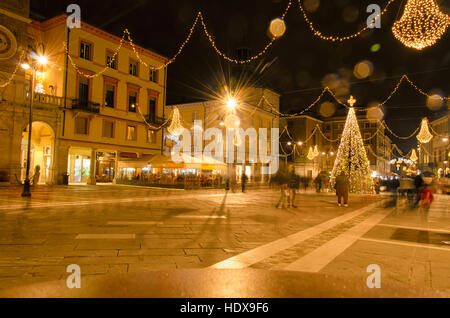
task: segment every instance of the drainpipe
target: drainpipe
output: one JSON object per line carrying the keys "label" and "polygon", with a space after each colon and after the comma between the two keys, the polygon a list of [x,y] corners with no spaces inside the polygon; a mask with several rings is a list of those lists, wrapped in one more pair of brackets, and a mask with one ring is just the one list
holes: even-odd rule
{"label": "drainpipe", "polygon": [[[167,70],[168,66],[167,65],[164,69],[164,88],[163,107],[163,120],[165,120],[165,111],[166,103],[167,85]],[[161,129],[162,134],[161,145],[161,155],[163,155],[164,145],[164,128]]]}
{"label": "drainpipe", "polygon": [[65,133],[65,120],[67,104],[67,90],[68,70],[68,61],[69,47],[70,33],[70,29],[71,28],[67,27],[67,40],[66,47],[65,66],[65,71],[64,90],[64,97],[63,104],[64,108],[63,113],[62,134],[63,137]]}

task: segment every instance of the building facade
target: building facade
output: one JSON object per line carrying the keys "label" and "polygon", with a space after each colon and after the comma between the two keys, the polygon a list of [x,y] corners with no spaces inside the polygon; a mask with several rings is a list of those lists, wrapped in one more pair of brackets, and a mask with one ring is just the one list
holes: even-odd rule
{"label": "building facade", "polygon": [[[295,168],[297,174],[314,179],[320,173],[331,173],[334,164],[345,124],[346,116],[334,116],[320,120],[308,115],[297,116],[280,119],[280,132],[286,127],[289,132],[289,135],[285,133],[280,139],[282,147],[286,148],[285,152]],[[358,122],[361,134],[366,150],[367,155],[373,175],[381,176],[389,173],[390,169],[389,162],[391,158],[392,148],[392,142],[379,122],[367,119],[365,116],[358,116]],[[308,153],[317,148],[317,155],[310,159],[308,157]]]}
{"label": "building facade", "polygon": [[[267,154],[270,154],[271,148],[271,128],[279,128],[279,121],[278,117],[280,96],[276,93],[266,88],[261,88],[251,87],[246,89],[245,93],[242,97],[237,99],[235,108],[232,112],[227,106],[226,101],[216,100],[183,104],[171,105],[167,105],[167,112],[172,114],[175,107],[179,110],[184,127],[191,130],[200,129],[194,126],[194,121],[201,121],[202,127],[199,128],[203,131],[209,128],[217,128],[221,130],[225,141],[227,128],[241,128],[245,131],[249,128],[254,128],[256,131],[256,137],[259,141],[259,128],[267,129]],[[251,182],[259,182],[263,183],[269,181],[270,175],[261,174],[261,168],[268,165],[260,162],[259,157],[256,161],[251,159],[249,155],[249,147],[251,142],[249,138],[244,137],[245,140],[234,140],[235,152],[235,162],[228,164],[227,176],[239,183],[243,173],[245,173]],[[241,163],[236,162],[240,144],[243,143],[245,162]],[[166,153],[170,154],[170,148],[174,145],[172,136],[166,135]],[[203,149],[208,142],[203,139],[201,145],[196,144],[194,138],[191,143],[193,154],[195,146]],[[225,142],[223,143],[224,162],[227,155],[227,151]],[[258,141],[256,141],[257,152],[260,153]]]}
{"label": "building facade", "polygon": [[[41,22],[26,18],[29,13],[25,10],[20,18],[11,14],[7,18],[17,20],[17,38],[21,45],[38,55],[45,55],[49,63],[35,68],[35,86],[31,88],[33,70],[20,70],[12,83],[3,89],[0,110],[2,135],[8,142],[3,147],[0,168],[5,178],[14,183],[24,179],[27,156],[29,107],[31,100],[30,89],[34,90],[30,165],[31,175],[37,165],[41,168],[41,183],[62,183],[67,172],[71,183],[113,182],[119,174],[124,174],[152,156],[162,153],[163,132],[159,128],[163,122],[166,84],[165,68],[155,70],[168,60],[164,57],[147,49],[137,46],[133,47],[116,36],[83,22],[80,28],[68,29],[66,24],[67,16],[63,15]],[[7,77],[18,63],[18,51],[14,57],[1,61]],[[0,17],[6,20],[4,12],[0,12]]]}
{"label": "building facade", "polygon": [[432,132],[434,136],[431,141],[425,144],[419,144],[418,150],[419,152],[419,169],[425,172],[428,171],[438,176],[450,175],[450,167],[449,163],[450,157],[450,147],[449,143],[450,133],[450,126],[449,115],[447,115],[430,122],[433,131]]}

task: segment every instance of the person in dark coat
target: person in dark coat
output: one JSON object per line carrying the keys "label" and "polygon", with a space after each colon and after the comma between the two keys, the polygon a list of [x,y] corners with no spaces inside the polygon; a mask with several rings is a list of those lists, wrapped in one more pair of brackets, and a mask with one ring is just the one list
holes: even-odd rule
{"label": "person in dark coat", "polygon": [[244,173],[243,173],[241,178],[242,192],[245,192],[245,188],[248,178],[246,174]]}
{"label": "person in dark coat", "polygon": [[300,178],[295,174],[295,170],[293,168],[288,183],[289,192],[288,203],[288,207],[291,206],[294,208],[298,208],[297,207],[295,204],[295,198],[296,190],[299,189],[300,182]]}
{"label": "person in dark coat", "polygon": [[338,198],[338,206],[341,206],[342,198],[343,200],[344,206],[347,207],[348,205],[349,184],[349,182],[348,178],[344,172],[343,171],[336,177],[335,184],[336,194]]}
{"label": "person in dark coat", "polygon": [[416,197],[415,201],[412,207],[413,208],[417,208],[418,205],[421,199],[420,194],[419,194],[425,184],[421,174],[418,174],[414,179],[414,184],[415,188],[414,193]]}

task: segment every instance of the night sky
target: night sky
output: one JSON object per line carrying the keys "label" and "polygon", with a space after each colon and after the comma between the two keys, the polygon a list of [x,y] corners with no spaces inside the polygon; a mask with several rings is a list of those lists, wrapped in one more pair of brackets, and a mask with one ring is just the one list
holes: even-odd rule
{"label": "night sky", "polygon": [[[450,30],[432,47],[419,51],[405,47],[395,39],[391,31],[392,23],[402,15],[405,0],[396,0],[382,19],[382,28],[364,32],[360,37],[340,43],[329,42],[314,36],[304,20],[295,0],[286,17],[287,32],[271,47],[267,53],[250,67],[238,68],[220,58],[211,47],[200,24],[183,52],[168,69],[168,104],[208,99],[225,82],[231,86],[238,81],[269,87],[282,95],[281,104],[283,112],[298,112],[313,102],[322,90],[324,82],[345,83],[349,91],[358,101],[355,106],[366,106],[372,102],[385,100],[403,74],[407,74],[416,84],[427,92],[450,96]],[[31,0],[33,17],[49,18],[65,12],[67,5],[77,3],[81,8],[82,20],[121,37],[124,28],[128,28],[136,43],[168,57],[173,56],[185,38],[199,10],[203,13],[209,31],[214,37],[218,47],[228,55],[235,56],[237,47],[249,47],[254,55],[269,41],[268,26],[271,20],[281,15],[287,4],[288,0],[207,0],[203,1],[163,0],[95,0]],[[345,35],[353,33],[363,27],[369,14],[365,10],[370,3],[377,3],[383,8],[388,0],[321,0],[318,9],[308,14],[315,26],[326,35]],[[448,109],[445,103],[435,111],[427,108],[427,99],[404,83],[396,94],[383,108],[386,122],[396,133],[403,136],[411,134],[425,116],[432,120],[446,114]],[[369,78],[359,79],[352,75],[355,65],[365,59],[373,64],[373,73]],[[392,138],[404,152],[415,146],[415,137],[406,142]],[[441,10],[449,14],[450,0],[440,0]],[[375,43],[381,46],[378,51],[372,53],[371,48]],[[320,117],[319,107],[315,107],[312,114]],[[334,101],[327,95],[322,102]]]}

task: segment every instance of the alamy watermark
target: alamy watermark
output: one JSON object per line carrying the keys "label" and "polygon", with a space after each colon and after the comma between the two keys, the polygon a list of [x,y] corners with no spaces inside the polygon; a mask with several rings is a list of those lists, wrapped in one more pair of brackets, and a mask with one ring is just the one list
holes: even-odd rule
{"label": "alamy watermark", "polygon": [[370,4],[367,8],[366,13],[371,13],[367,19],[366,23],[368,28],[371,29],[377,28],[377,29],[381,28],[381,9],[379,5],[377,4]]}
{"label": "alamy watermark", "polygon": [[69,4],[71,5],[67,6],[66,13],[68,13],[69,14],[66,21],[68,29],[69,28],[81,28],[81,9],[79,5],[77,4]]}
{"label": "alamy watermark", "polygon": [[366,281],[366,283],[367,287],[372,289],[375,288],[381,288],[381,269],[379,265],[375,264],[371,264],[367,267],[366,272],[371,273],[368,277]]}
{"label": "alamy watermark", "polygon": [[66,280],[66,284],[68,288],[81,288],[81,270],[79,265],[75,264],[71,264],[67,266],[66,271],[66,272],[71,273],[67,278]]}
{"label": "alamy watermark", "polygon": [[[171,154],[172,160],[176,163],[192,163],[195,159],[202,160],[203,156],[209,157],[223,163],[257,163],[258,159],[261,164],[268,165],[261,167],[261,174],[274,174],[278,171],[279,165],[279,128],[271,128],[270,139],[270,154],[268,154],[268,128],[259,128],[258,134],[255,128],[249,128],[244,131],[242,128],[227,128],[225,139],[221,129],[217,128],[209,128],[204,131],[200,128],[203,125],[201,120],[194,121],[193,137],[190,130],[184,128],[179,130],[179,139],[172,149]],[[202,149],[203,140],[210,142]],[[235,147],[238,152],[235,157]],[[248,136],[248,144],[246,142]],[[248,145],[248,153],[246,150]]]}

